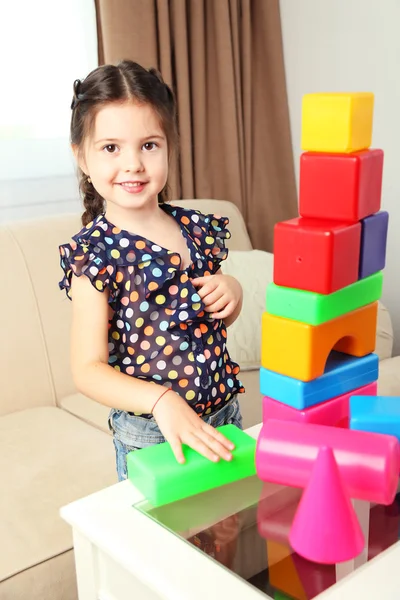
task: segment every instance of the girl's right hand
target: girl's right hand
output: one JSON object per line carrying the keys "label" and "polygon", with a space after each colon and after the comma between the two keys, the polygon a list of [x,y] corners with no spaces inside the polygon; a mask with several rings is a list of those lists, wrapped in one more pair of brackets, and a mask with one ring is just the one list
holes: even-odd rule
{"label": "girl's right hand", "polygon": [[180,396],[171,390],[162,397],[153,410],[153,414],[164,437],[170,444],[178,463],[184,463],[185,459],[182,450],[182,444],[186,444],[211,461],[216,462],[221,458],[228,461],[232,459],[231,451],[235,445],[214,428],[204,422]]}

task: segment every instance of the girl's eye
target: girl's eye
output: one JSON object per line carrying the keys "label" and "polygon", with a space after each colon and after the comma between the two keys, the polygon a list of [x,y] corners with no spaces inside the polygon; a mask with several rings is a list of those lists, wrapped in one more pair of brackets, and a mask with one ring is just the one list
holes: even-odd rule
{"label": "girl's eye", "polygon": [[156,143],[154,142],[147,142],[143,145],[143,149],[147,150],[145,151],[149,151],[153,150],[158,147]]}
{"label": "girl's eye", "polygon": [[102,149],[104,150],[108,153],[115,153],[117,146],[114,144],[110,144],[106,146]]}

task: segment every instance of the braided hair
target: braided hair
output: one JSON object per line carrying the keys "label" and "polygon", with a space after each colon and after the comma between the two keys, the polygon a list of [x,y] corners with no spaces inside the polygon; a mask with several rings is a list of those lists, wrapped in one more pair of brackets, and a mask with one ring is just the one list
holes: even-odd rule
{"label": "braided hair", "polygon": [[[75,80],[73,86],[73,98],[71,104],[70,142],[81,152],[86,138],[92,132],[97,112],[106,104],[113,102],[120,102],[126,100],[132,100],[142,104],[150,104],[157,115],[167,139],[169,156],[177,149],[178,141],[175,98],[171,89],[164,81],[159,71],[153,68],[147,70],[139,64],[129,60],[125,60],[115,65],[103,65],[95,69],[83,80]],[[105,210],[105,200],[95,189],[90,178],[78,167],[79,188],[85,210],[81,218],[85,226]],[[158,202],[162,203],[168,200],[168,183],[158,195]]]}

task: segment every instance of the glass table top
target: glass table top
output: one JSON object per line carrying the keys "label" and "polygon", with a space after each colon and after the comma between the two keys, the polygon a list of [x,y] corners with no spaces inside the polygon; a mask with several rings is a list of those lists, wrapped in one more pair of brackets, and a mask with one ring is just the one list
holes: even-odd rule
{"label": "glass table top", "polygon": [[396,543],[400,536],[400,493],[391,506],[375,505],[359,501],[353,503],[365,536],[366,544],[363,553],[353,561],[336,565],[323,565],[308,561],[292,551],[288,540],[291,524],[303,490],[262,482],[255,476],[192,497],[157,508],[145,501],[138,503],[134,507],[196,548],[268,596],[277,600],[310,600],[316,597],[352,571]]}

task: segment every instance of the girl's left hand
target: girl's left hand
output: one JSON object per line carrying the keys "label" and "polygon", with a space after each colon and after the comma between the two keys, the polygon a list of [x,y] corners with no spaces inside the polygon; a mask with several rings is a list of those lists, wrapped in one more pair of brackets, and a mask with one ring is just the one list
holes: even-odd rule
{"label": "girl's left hand", "polygon": [[198,289],[198,293],[205,306],[205,310],[210,313],[212,318],[217,319],[225,319],[233,314],[242,298],[242,289],[240,284],[234,277],[220,273],[216,274],[192,279],[192,284]]}

